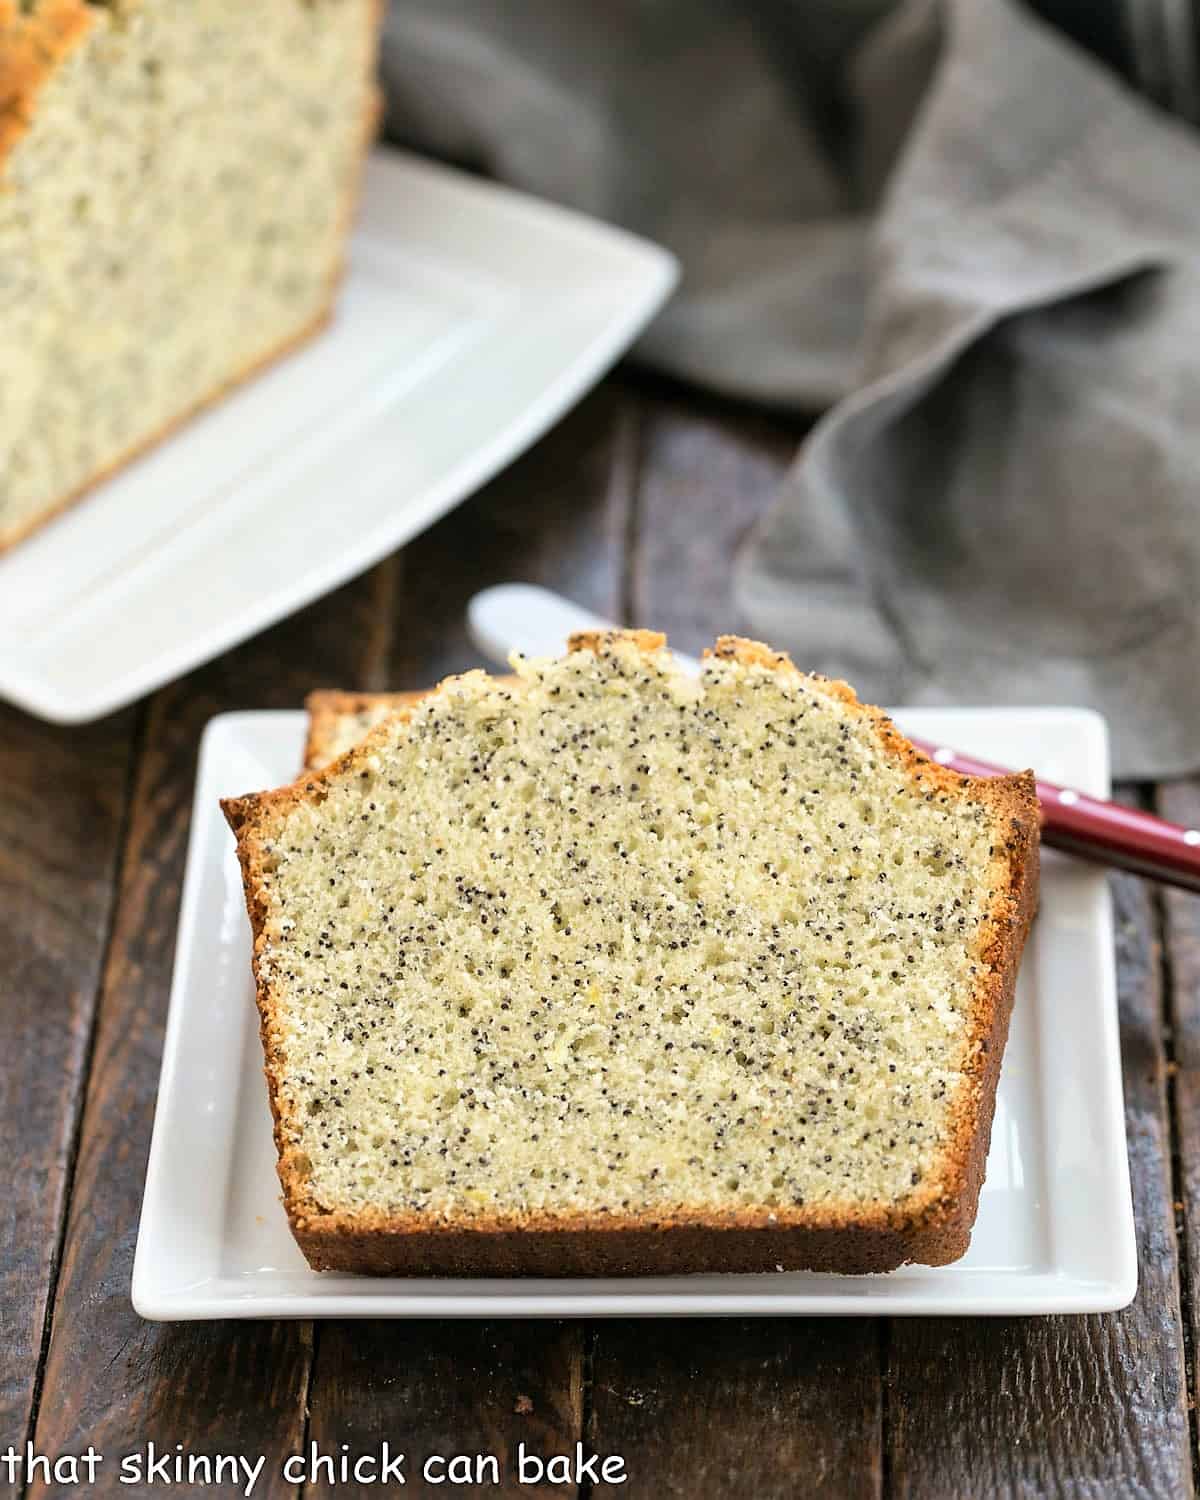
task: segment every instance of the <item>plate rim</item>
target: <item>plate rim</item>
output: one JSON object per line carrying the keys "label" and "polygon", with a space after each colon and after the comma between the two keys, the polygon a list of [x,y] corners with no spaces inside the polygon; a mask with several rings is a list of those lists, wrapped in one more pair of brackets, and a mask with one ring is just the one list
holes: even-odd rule
{"label": "plate rim", "polygon": [[[226,737],[236,743],[238,732],[268,722],[282,730],[295,728],[298,751],[306,715],[302,709],[223,711],[208,721],[201,736],[160,1077],[131,1282],[131,1301],[136,1312],[147,1321],[201,1321],[224,1318],[514,1318],[704,1316],[1004,1316],[1101,1313],[1119,1310],[1132,1302],[1138,1288],[1138,1259],[1129,1167],[1119,1035],[1113,919],[1107,881],[1103,886],[1101,924],[1094,936],[1104,944],[1097,1021],[1106,1096],[1104,1118],[1115,1127],[1117,1151],[1106,1167],[1114,1193],[1116,1218],[1108,1224],[1115,1274],[1104,1279],[1087,1279],[1052,1270],[1025,1274],[1021,1291],[948,1296],[889,1289],[887,1281],[868,1283],[878,1289],[817,1298],[812,1292],[604,1290],[596,1285],[616,1278],[582,1278],[568,1283],[581,1289],[548,1293],[469,1290],[482,1279],[454,1278],[456,1289],[432,1297],[401,1277],[365,1282],[363,1291],[263,1293],[237,1289],[235,1278],[219,1275],[182,1288],[167,1286],[154,1272],[160,1178],[168,1170],[165,1111],[181,1069],[186,957],[195,943],[201,914],[201,882],[215,824],[208,784]],[[1087,789],[1100,796],[1108,792],[1108,732],[1104,717],[1089,708],[1046,706],[919,706],[888,710],[902,721],[927,713],[1006,717],[1016,714],[1061,723],[1067,715],[1083,729],[1092,759]],[[1021,1273],[998,1271],[996,1277]]]}

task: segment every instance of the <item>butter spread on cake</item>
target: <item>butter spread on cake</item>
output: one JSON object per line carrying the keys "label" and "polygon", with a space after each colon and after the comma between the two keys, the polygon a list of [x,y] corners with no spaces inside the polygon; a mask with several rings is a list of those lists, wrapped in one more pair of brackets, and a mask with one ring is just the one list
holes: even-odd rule
{"label": "butter spread on cake", "polygon": [[0,0],[0,541],[9,546],[193,411],[316,328],[330,308],[361,161],[375,115],[376,0]]}
{"label": "butter spread on cake", "polygon": [[846,685],[806,676],[762,645],[723,637],[696,683],[675,668],[658,635],[617,632],[576,638],[562,660],[517,661],[515,684],[472,672],[389,714],[332,767],[282,790],[224,804],[238,841],[254,935],[258,996],[286,1208],[299,1243],[313,1266],[393,1273],[624,1273],[809,1267],[859,1272],[951,1260],[965,1251],[976,1208],[1017,966],[1036,898],[1038,820],[1032,776],[965,779],[919,755],[880,712],[859,704]]}

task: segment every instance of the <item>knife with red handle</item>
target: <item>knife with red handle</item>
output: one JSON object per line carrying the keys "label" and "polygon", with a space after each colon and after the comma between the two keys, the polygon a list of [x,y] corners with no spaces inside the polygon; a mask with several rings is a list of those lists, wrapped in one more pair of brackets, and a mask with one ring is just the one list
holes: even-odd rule
{"label": "knife with red handle", "polygon": [[[1042,812],[1042,839],[1046,845],[1103,864],[1125,869],[1163,882],[1200,892],[1200,829],[1179,826],[1148,813],[1094,797],[1077,790],[1038,779],[1037,790]],[[939,763],[968,776],[991,776],[1009,774],[1007,769],[936,744],[910,737],[913,744]]]}

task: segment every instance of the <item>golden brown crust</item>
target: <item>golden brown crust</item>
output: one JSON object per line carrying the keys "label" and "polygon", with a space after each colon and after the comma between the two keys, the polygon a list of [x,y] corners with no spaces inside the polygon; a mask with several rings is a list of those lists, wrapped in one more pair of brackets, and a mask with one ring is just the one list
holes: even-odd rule
{"label": "golden brown crust", "polygon": [[23,11],[16,0],[0,0],[0,175],[12,147],[27,131],[33,119],[38,93],[68,56],[90,31],[97,20],[97,10],[85,0],[43,0],[31,11]]}
{"label": "golden brown crust", "polygon": [[[42,0],[35,12],[19,14],[16,0],[0,0],[0,188],[3,192],[3,169],[9,152],[31,124],[38,91],[95,25],[96,8],[86,0]],[[0,556],[58,517],[108,479],[248,380],[315,337],[330,321],[345,265],[344,249],[359,197],[367,154],[378,127],[382,105],[379,89],[372,89],[364,117],[358,167],[347,187],[340,216],[339,242],[342,248],[331,264],[324,303],[312,319],[282,341],[254,357],[215,388],[129,448],[25,524],[0,533]],[[384,0],[372,0],[368,57],[372,59],[382,23]]]}
{"label": "golden brown crust", "polygon": [[[924,756],[902,736],[883,711],[861,703],[846,684],[822,679],[822,687],[872,723],[886,751],[901,762],[927,796],[965,796],[990,804],[1002,834],[994,856],[995,894],[980,944],[981,983],[972,999],[967,1067],[951,1111],[952,1131],[942,1171],[932,1174],[900,1205],[821,1204],[721,1213],[682,1210],[649,1217],[617,1214],[478,1216],[467,1221],[431,1222],[427,1215],[327,1211],[310,1196],[302,1157],[289,1138],[286,1101],[278,1088],[283,1059],[271,996],[258,969],[266,916],[260,898],[261,839],[276,815],[303,797],[320,797],[324,781],[373,754],[374,733],[323,772],[303,776],[294,786],[221,804],[237,837],[254,939],[257,994],[285,1205],[294,1235],[312,1268],[393,1275],[636,1275],[718,1270],[752,1272],[784,1268],[859,1273],[891,1270],[907,1262],[940,1265],[959,1258],[968,1246],[983,1179],[999,1074],[1021,954],[1037,902],[1039,812],[1032,772],[991,779],[963,777]],[[756,642],[722,636],[712,654],[775,670],[797,671],[789,659]],[[570,649],[599,651],[619,638],[652,652],[665,643],[655,632],[591,632],[571,638]],[[339,695],[344,703],[370,704],[370,695]]]}
{"label": "golden brown crust", "polygon": [[260,959],[265,923],[265,908],[260,892],[260,872],[251,839],[242,835],[252,833],[255,817],[254,798],[222,801],[222,809],[235,835],[253,941],[252,967],[255,980],[260,1036],[264,1058],[264,1072],[273,1123],[273,1133],[277,1154],[277,1171],[283,1191],[283,1199],[294,1234],[298,1231],[292,1210],[298,1184],[303,1175],[296,1173],[293,1161],[294,1150],[287,1137],[288,1112],[278,1085],[284,1062],[284,1052],[277,1033],[274,1008],[265,980],[260,970]]}
{"label": "golden brown crust", "polygon": [[567,648],[569,652],[588,650],[596,652],[617,641],[629,642],[646,653],[652,653],[665,647],[667,638],[663,633],[639,629],[622,630],[612,629],[602,631],[592,630],[573,633],[568,639]]}
{"label": "golden brown crust", "polygon": [[856,1274],[887,1272],[911,1261],[938,1265],[954,1257],[943,1252],[952,1241],[943,1236],[920,1237],[903,1229],[857,1223],[827,1227],[783,1224],[719,1223],[713,1215],[706,1224],[668,1218],[630,1223],[564,1222],[550,1228],[534,1225],[431,1228],[427,1223],[408,1228],[396,1222],[370,1226],[360,1217],[329,1215],[310,1223],[292,1224],[295,1238],[312,1269],[391,1276],[628,1276],[709,1273],[761,1273],[787,1269]]}

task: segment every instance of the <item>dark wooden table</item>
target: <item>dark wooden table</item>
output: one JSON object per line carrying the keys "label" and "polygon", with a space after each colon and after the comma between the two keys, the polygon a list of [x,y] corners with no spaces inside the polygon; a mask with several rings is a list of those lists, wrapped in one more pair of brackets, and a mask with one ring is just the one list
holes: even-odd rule
{"label": "dark wooden table", "polygon": [[[414,544],[308,610],[120,714],[87,729],[57,729],[0,708],[0,1136],[6,1179],[0,1198],[0,1442],[56,1456],[94,1444],[108,1459],[102,1494],[151,1493],[114,1484],[117,1455],[146,1445],[269,1455],[256,1496],[296,1493],[270,1470],[309,1439],[371,1450],[384,1437],[410,1454],[569,1450],[576,1440],[627,1459],[627,1485],[583,1485],[579,1493],[759,1500],[775,1497],[1192,1496],[1196,1461],[1193,1351],[1200,1301],[1200,900],[1115,877],[1126,1103],[1142,1284],[1134,1306],[1117,1315],[1019,1320],[805,1320],[554,1323],[224,1323],[170,1326],[141,1323],[129,1303],[130,1273],[156,1092],[197,746],[210,716],[242,707],[294,708],[314,685],[413,688],[477,662],[463,631],[464,603],[479,586],[510,578],[538,579],[622,621],[664,627],[679,647],[694,651],[737,623],[729,593],[733,550],[772,496],[803,429],[623,373],[608,381],[516,466]],[[1200,823],[1200,782],[1125,790],[1182,822]],[[446,1494],[453,1486],[425,1486],[415,1473],[405,1494]],[[88,1494],[35,1481],[30,1494]]]}

